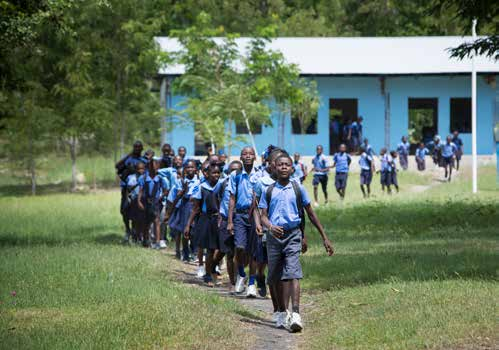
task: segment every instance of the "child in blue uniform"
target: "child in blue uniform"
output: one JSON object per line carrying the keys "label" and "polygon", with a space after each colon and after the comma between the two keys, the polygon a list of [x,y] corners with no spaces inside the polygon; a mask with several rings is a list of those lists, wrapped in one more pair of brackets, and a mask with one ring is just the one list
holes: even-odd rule
{"label": "child in blue uniform", "polygon": [[341,144],[339,148],[339,152],[332,157],[334,162],[332,168],[336,167],[335,184],[336,190],[340,196],[340,199],[344,200],[347,183],[349,168],[350,162],[351,164],[351,159],[350,155],[346,153],[347,148],[345,144]]}
{"label": "child in blue uniform", "polygon": [[456,170],[459,170],[459,166],[461,158],[463,154],[463,145],[464,145],[462,140],[459,136],[459,133],[456,129],[453,134],[452,142],[454,143],[457,149],[457,151],[455,153],[455,158],[456,162],[455,166]]}
{"label": "child in blue uniform", "polygon": [[425,159],[426,155],[430,153],[428,149],[428,148],[425,147],[424,143],[420,143],[418,148],[416,151],[415,157],[417,165],[417,169],[420,171],[424,171],[426,168]]}
{"label": "child in blue uniform", "polygon": [[300,161],[300,154],[295,152],[294,156],[294,160],[293,165],[294,169],[293,178],[297,178],[302,184],[304,180],[305,180],[308,173],[307,174],[307,169],[305,165]]}
{"label": "child in blue uniform", "polygon": [[213,287],[217,280],[217,275],[215,269],[214,259],[215,251],[219,249],[219,225],[218,227],[220,204],[220,192],[222,188],[220,180],[221,172],[219,166],[214,163],[209,165],[206,174],[206,181],[200,184],[199,190],[192,194],[193,207],[188,220],[184,229],[184,236],[189,239],[191,230],[195,217],[200,214],[199,218],[196,224],[197,244],[199,251],[206,249],[207,253],[206,260],[206,272],[204,276],[204,280],[209,286]]}
{"label": "child in blue uniform", "polygon": [[[127,207],[127,214],[128,219],[132,221],[132,229],[131,236],[134,243],[138,242],[138,236],[141,228],[144,222],[144,213],[139,209],[138,205],[139,183],[140,178],[144,175],[145,171],[145,163],[140,162],[135,166],[136,172],[128,176],[126,181],[127,185],[126,187]],[[129,237],[127,237],[126,241],[129,242]]]}
{"label": "child in blue uniform", "polygon": [[160,245],[160,213],[162,209],[162,198],[166,193],[167,189],[167,185],[164,179],[156,173],[160,166],[160,159],[153,159],[149,164],[149,169],[148,173],[141,177],[138,182],[139,186],[138,201],[138,206],[145,214],[145,224],[142,231],[142,237],[144,246],[148,246],[148,237],[149,229],[152,223],[155,236],[155,242],[151,247],[155,249],[163,249]]}
{"label": "child in blue uniform", "polygon": [[246,259],[250,259],[250,276],[246,296],[250,298],[256,297],[257,293],[255,284],[256,278],[256,262],[251,259],[256,248],[257,237],[256,236],[255,217],[256,213],[255,208],[254,191],[254,187],[258,178],[254,164],[256,157],[254,149],[247,146],[242,149],[240,159],[243,165],[242,173],[231,173],[229,181],[229,187],[230,195],[227,230],[234,235],[237,275],[235,290],[236,293],[241,293],[245,291],[246,275],[244,268]]}
{"label": "child in blue uniform", "polygon": [[397,170],[396,159],[398,155],[397,152],[392,150],[391,152],[390,150],[391,162],[391,177],[390,184],[394,186],[398,194],[399,190],[398,179],[397,174]]}
{"label": "child in blue uniform", "polygon": [[[225,177],[221,182],[219,194],[220,206],[218,221],[219,233],[219,250],[215,257],[214,265],[218,265],[226,255],[227,274],[228,272],[230,283],[229,294],[233,294],[235,291],[235,286],[236,282],[235,278],[234,257],[235,253],[234,236],[227,231],[228,215],[230,195],[229,186],[229,177]],[[240,161],[232,161],[228,166],[228,174],[241,172],[242,164]]]}
{"label": "child in blue uniform", "polygon": [[[367,152],[362,152],[359,159],[359,165],[361,170],[360,175],[360,187],[364,198],[370,197],[371,190],[370,186],[372,181],[373,174],[375,170],[374,163],[372,156],[366,153]],[[364,185],[366,188],[365,190]],[[367,188],[367,193],[366,191]]]}
{"label": "child in blue uniform", "polygon": [[[291,157],[282,154],[275,161],[276,166],[277,182],[267,188],[266,193],[260,198],[259,207],[262,211],[262,223],[268,230],[267,236],[268,270],[268,281],[279,290],[278,300],[280,313],[276,324],[279,328],[284,327],[295,333],[302,330],[303,326],[300,315],[300,284],[299,280],[303,277],[299,258],[302,247],[302,233],[300,226],[302,218],[301,207],[307,212],[310,220],[317,229],[323,240],[328,255],[334,254],[333,248],[310,204],[310,200],[306,191],[302,185],[289,181],[293,170]],[[292,312],[288,315],[289,299],[292,303]]]}
{"label": "child in blue uniform", "polygon": [[392,161],[391,157],[388,153],[386,148],[382,148],[380,151],[381,164],[380,169],[381,174],[380,179],[382,190],[384,193],[386,187],[388,195],[389,194],[391,194],[391,176],[392,166],[391,168]]}
{"label": "child in blue uniform", "polygon": [[409,154],[410,144],[408,141],[406,136],[403,136],[400,143],[398,144],[397,149],[400,159],[400,164],[403,170],[407,170],[408,168],[408,158]]}
{"label": "child in blue uniform", "polygon": [[327,158],[323,153],[323,149],[322,145],[318,145],[316,149],[316,156],[312,160],[313,167],[312,171],[314,172],[313,178],[314,198],[314,205],[318,207],[318,185],[321,184],[322,189],[325,199],[325,203],[328,204],[328,194],[327,189],[329,168],[330,168],[329,162]]}
{"label": "child in blue uniform", "polygon": [[362,150],[368,155],[372,157],[374,157],[376,154],[373,148],[369,143],[369,140],[366,138],[365,137],[363,145],[361,147]]}
{"label": "child in blue uniform", "polygon": [[443,167],[445,168],[445,178],[448,178],[449,183],[450,182],[452,173],[453,164],[457,150],[458,150],[457,146],[452,142],[452,138],[449,134],[449,136],[447,136],[446,141],[441,147],[441,154]]}

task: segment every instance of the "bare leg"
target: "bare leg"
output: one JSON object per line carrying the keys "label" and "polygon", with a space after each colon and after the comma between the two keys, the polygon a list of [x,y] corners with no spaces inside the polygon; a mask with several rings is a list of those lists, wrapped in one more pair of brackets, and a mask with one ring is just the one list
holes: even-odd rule
{"label": "bare leg", "polygon": [[289,282],[290,284],[292,303],[292,311],[298,313],[299,313],[300,301],[300,282],[298,279],[294,279]]}
{"label": "bare leg", "polygon": [[360,188],[363,194],[363,197],[366,198],[366,193],[363,185],[360,185]]}
{"label": "bare leg", "polygon": [[314,199],[317,204],[318,202],[318,186],[314,186],[313,189],[314,195]]}

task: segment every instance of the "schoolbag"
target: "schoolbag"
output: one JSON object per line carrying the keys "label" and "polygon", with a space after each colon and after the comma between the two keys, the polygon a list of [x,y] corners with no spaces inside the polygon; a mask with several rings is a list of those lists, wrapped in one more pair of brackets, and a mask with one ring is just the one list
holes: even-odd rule
{"label": "schoolbag", "polygon": [[[302,194],[300,188],[300,186],[295,181],[291,181],[292,186],[295,193],[296,204],[301,221],[300,226],[300,230],[302,231],[302,235],[304,235],[305,225],[305,219],[303,203]],[[265,194],[265,198],[267,203],[267,206],[270,207],[270,203],[272,198],[272,194],[273,190],[275,187],[276,182],[273,182],[267,189]]]}

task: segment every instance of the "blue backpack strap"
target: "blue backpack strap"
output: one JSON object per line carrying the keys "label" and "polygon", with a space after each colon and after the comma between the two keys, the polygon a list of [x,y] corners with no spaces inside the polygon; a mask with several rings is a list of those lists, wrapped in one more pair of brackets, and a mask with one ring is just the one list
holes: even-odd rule
{"label": "blue backpack strap", "polygon": [[272,196],[272,193],[275,186],[275,182],[268,186],[265,194],[265,198],[267,203],[267,209],[271,208],[270,207],[270,204]]}

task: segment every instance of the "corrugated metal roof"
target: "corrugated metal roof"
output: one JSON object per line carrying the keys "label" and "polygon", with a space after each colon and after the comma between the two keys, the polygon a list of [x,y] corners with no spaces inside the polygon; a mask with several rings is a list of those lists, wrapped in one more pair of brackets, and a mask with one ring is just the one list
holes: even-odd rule
{"label": "corrugated metal roof", "polygon": [[[297,64],[304,75],[395,75],[418,74],[450,74],[469,73],[471,69],[471,60],[467,59],[461,60],[449,58],[448,49],[458,46],[462,43],[471,41],[471,37],[446,36],[442,37],[350,37],[306,38],[300,37],[276,38],[269,45],[270,49],[282,51],[288,62]],[[499,73],[499,62],[495,62],[492,58],[477,57],[476,62],[477,72]],[[163,51],[177,51],[182,48],[176,38],[157,37],[156,40]],[[183,74],[184,70],[181,65],[171,65],[160,70],[159,74],[166,75],[176,75]],[[236,41],[241,52],[245,51],[251,38],[238,38]]]}

